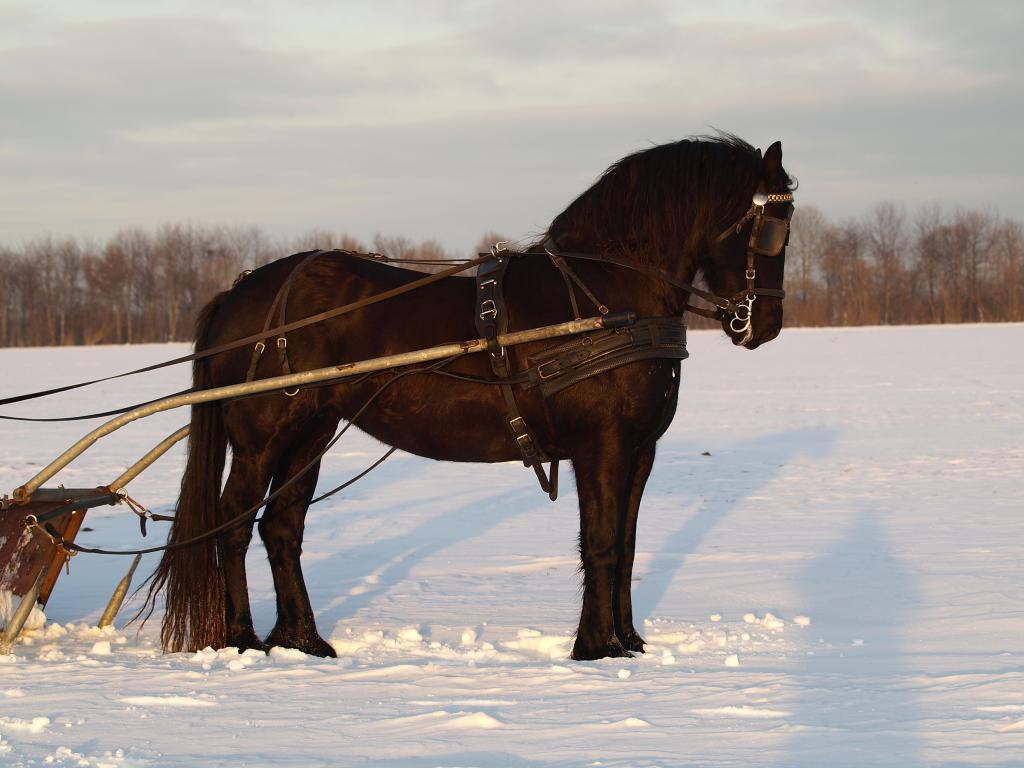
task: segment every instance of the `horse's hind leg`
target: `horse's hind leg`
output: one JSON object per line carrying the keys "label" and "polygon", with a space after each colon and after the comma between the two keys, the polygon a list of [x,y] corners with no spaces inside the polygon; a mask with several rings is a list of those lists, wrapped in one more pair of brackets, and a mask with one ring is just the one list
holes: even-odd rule
{"label": "horse's hind leg", "polygon": [[631,595],[631,585],[636,542],[637,521],[642,495],[653,466],[655,454],[655,444],[651,443],[648,447],[637,449],[631,470],[630,484],[624,510],[623,539],[615,583],[616,633],[624,648],[629,651],[644,652],[645,641],[634,628]]}
{"label": "horse's hind leg", "polygon": [[317,482],[320,465],[317,455],[324,447],[335,430],[337,420],[318,418],[310,429],[305,430],[286,453],[274,477],[273,490],[278,489],[312,461],[316,460],[312,468],[296,480],[270,503],[259,525],[259,531],[267,550],[276,592],[277,608],[277,622],[265,641],[268,646],[281,646],[295,648],[309,654],[324,657],[336,657],[336,652],[318,633],[313,612],[305,585],[300,560],[305,516]]}
{"label": "horse's hind leg", "polygon": [[[233,525],[218,536],[219,553],[225,577],[226,645],[236,647],[241,651],[248,649],[266,650],[267,646],[259,639],[254,630],[249,600],[245,567],[245,555],[252,537],[253,522],[257,514],[254,510],[245,520]],[[224,520],[230,519],[259,502],[270,481],[272,462],[269,452],[259,453],[234,453],[228,478],[221,499],[221,512]]]}

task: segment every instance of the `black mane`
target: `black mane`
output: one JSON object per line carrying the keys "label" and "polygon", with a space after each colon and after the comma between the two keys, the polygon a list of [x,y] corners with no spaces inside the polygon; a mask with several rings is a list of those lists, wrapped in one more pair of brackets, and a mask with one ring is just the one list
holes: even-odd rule
{"label": "black mane", "polygon": [[692,253],[710,238],[715,237],[745,210],[761,174],[761,152],[734,135],[724,133],[719,135],[693,137],[639,151],[625,157],[608,168],[595,183],[554,219],[547,233],[564,249],[615,252],[638,261],[649,261],[654,254],[677,253],[682,249]]}

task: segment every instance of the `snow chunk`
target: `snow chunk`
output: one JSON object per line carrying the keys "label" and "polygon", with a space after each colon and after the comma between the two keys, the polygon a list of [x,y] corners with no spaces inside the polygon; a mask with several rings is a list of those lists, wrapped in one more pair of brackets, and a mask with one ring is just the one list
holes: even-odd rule
{"label": "snow chunk", "polygon": [[94,643],[90,651],[90,654],[95,655],[111,655],[111,642],[105,640]]}
{"label": "snow chunk", "polygon": [[417,628],[413,627],[409,627],[401,630],[398,634],[398,640],[408,643],[419,643],[423,640],[423,636]]}
{"label": "snow chunk", "polygon": [[36,717],[29,721],[18,718],[14,718],[0,717],[0,727],[10,731],[19,731],[37,734],[43,732],[50,723],[50,719],[46,717]]}
{"label": "snow chunk", "polygon": [[[13,614],[21,602],[21,598],[10,591],[5,589],[0,591],[0,626],[6,627]],[[24,630],[37,630],[43,627],[46,621],[45,615],[38,605],[34,605],[24,626]]]}
{"label": "snow chunk", "polygon": [[483,712],[474,712],[476,713],[461,714],[443,725],[447,728],[469,728],[484,729],[488,730],[502,727],[504,724],[499,720]]}
{"label": "snow chunk", "polygon": [[712,614],[709,618],[711,622],[721,622],[722,620],[722,615],[717,613],[716,614]]}
{"label": "snow chunk", "polygon": [[133,706],[159,706],[189,708],[212,707],[217,706],[216,702],[208,698],[203,698],[192,696],[167,695],[165,696],[136,696],[122,697],[120,701]]}
{"label": "snow chunk", "polygon": [[464,646],[471,646],[475,644],[477,639],[477,634],[475,630],[467,627],[461,634],[461,644]]}
{"label": "snow chunk", "polygon": [[792,716],[790,711],[757,708],[745,705],[739,706],[726,706],[720,707],[691,709],[691,713],[704,716],[729,716],[747,719],[780,718]]}
{"label": "snow chunk", "polygon": [[617,674],[618,678],[623,680],[628,679],[631,675],[631,671],[627,669],[620,669]]}
{"label": "snow chunk", "polygon": [[793,620],[796,625],[802,627],[806,627],[811,624],[811,620],[809,617],[802,615],[797,615]]}
{"label": "snow chunk", "polygon": [[297,649],[276,646],[271,648],[268,654],[270,658],[277,662],[292,663],[301,663],[309,658],[307,654]]}
{"label": "snow chunk", "polygon": [[768,611],[765,615],[761,622],[766,629],[775,630],[784,628],[785,622]]}
{"label": "snow chunk", "polygon": [[688,643],[681,643],[675,646],[675,651],[685,654],[695,654],[703,650],[706,644],[704,640],[700,639],[697,639]]}
{"label": "snow chunk", "polygon": [[728,667],[738,667],[740,664],[739,658],[737,654],[731,654],[724,659],[724,665]]}
{"label": "snow chunk", "polygon": [[507,641],[501,644],[503,648],[528,652],[541,658],[550,659],[566,658],[569,654],[569,647],[574,639],[569,636],[546,636],[535,630],[521,630],[517,631],[518,639],[514,641]]}

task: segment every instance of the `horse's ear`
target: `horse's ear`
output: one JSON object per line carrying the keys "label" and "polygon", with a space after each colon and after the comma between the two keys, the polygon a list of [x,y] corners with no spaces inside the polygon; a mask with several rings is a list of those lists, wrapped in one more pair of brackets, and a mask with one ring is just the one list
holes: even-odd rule
{"label": "horse's ear", "polygon": [[780,141],[775,141],[767,150],[764,155],[763,162],[763,175],[766,180],[771,181],[777,178],[782,168],[782,149]]}

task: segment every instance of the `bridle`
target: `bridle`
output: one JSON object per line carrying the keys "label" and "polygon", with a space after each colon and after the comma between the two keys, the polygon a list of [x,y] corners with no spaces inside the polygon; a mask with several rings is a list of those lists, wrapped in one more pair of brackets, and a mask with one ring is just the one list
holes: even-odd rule
{"label": "bridle", "polygon": [[729,327],[736,333],[746,334],[751,332],[753,302],[757,296],[785,299],[785,290],[755,287],[757,256],[777,257],[788,244],[793,207],[783,219],[765,213],[765,206],[793,202],[793,193],[766,193],[759,190],[753,195],[751,207],[737,220],[711,242],[717,244],[741,232],[749,221],[753,223],[746,250],[746,287],[730,297],[722,297],[677,279],[662,269],[603,254],[562,252],[550,237],[543,246],[551,258],[574,258],[613,264],[647,274],[714,304],[716,309],[710,310],[688,304],[683,310],[719,321],[729,317]]}
{"label": "bridle", "polygon": [[731,314],[728,325],[733,332],[746,335],[751,332],[752,310],[756,296],[768,296],[782,300],[786,297],[783,289],[755,288],[756,271],[755,262],[756,256],[777,257],[788,244],[794,207],[790,207],[785,219],[768,215],[764,211],[766,206],[772,204],[792,203],[794,199],[793,193],[766,193],[759,190],[753,195],[751,207],[736,223],[721,233],[715,240],[715,244],[740,233],[748,221],[753,221],[746,251],[746,287],[728,300],[736,308],[730,309],[718,301],[713,301],[720,309],[714,314],[717,320]]}

